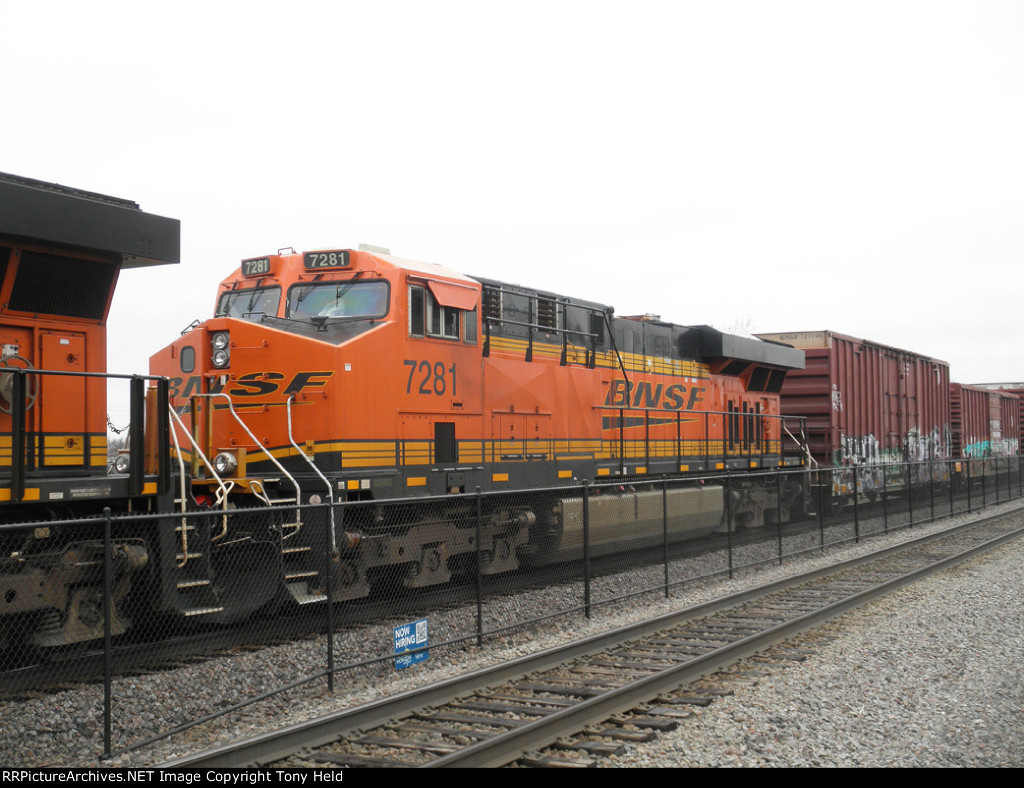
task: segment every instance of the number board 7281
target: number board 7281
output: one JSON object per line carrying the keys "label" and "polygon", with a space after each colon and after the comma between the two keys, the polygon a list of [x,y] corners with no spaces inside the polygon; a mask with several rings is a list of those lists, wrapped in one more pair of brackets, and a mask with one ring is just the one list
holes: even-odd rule
{"label": "number board 7281", "polygon": [[241,264],[241,270],[242,276],[248,277],[253,276],[265,276],[270,274],[271,266],[271,261],[269,257],[260,257],[251,259],[243,260]]}
{"label": "number board 7281", "polygon": [[348,250],[326,250],[328,251],[308,252],[303,255],[303,262],[305,270],[316,270],[348,267],[350,263]]}

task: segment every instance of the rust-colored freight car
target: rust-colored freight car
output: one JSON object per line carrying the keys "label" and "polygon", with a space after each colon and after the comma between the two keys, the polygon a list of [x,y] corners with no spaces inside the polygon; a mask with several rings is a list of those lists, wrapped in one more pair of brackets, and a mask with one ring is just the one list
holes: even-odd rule
{"label": "rust-colored freight car", "polygon": [[783,415],[807,416],[805,440],[813,459],[822,466],[875,466],[885,463],[909,462],[950,458],[951,448],[950,423],[950,383],[948,363],[908,351],[828,331],[758,334],[761,339],[788,344],[806,351],[806,369],[789,372],[781,393]]}
{"label": "rust-colored freight car", "polygon": [[1018,453],[1019,439],[1019,411],[1021,404],[1016,394],[975,386],[952,383],[951,388],[951,436],[953,457],[965,459],[1014,456]]}
{"label": "rust-colored freight car", "polygon": [[[1017,420],[1017,431],[1013,435],[1017,440],[1017,448],[1016,453],[1020,453],[1021,447],[1024,446],[1024,383],[1008,383],[999,385],[997,389],[1005,394],[1013,397],[1018,401]],[[986,386],[986,388],[991,388],[991,386]]]}

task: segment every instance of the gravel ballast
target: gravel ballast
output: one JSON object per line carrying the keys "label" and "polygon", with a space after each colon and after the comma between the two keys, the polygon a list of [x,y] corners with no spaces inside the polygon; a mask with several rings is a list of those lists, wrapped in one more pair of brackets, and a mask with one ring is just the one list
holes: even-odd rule
{"label": "gravel ballast", "polygon": [[600,764],[615,767],[1018,767],[1024,765],[1024,679],[1020,670],[1024,657],[1024,544],[1018,541],[894,593],[819,630],[836,638],[804,661],[780,667],[753,686],[698,710],[674,732],[660,736],[657,741]]}

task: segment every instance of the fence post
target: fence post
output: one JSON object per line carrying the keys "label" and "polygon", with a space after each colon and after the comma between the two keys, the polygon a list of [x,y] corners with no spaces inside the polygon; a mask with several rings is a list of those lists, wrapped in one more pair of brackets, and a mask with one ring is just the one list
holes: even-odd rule
{"label": "fence post", "polygon": [[982,472],[981,476],[982,484],[982,509],[987,508],[987,470],[988,464],[986,460],[982,460]]}
{"label": "fence post", "polygon": [[662,480],[663,527],[663,550],[664,572],[664,581],[665,597],[669,598],[669,550],[668,527],[667,498],[667,476],[663,475]]}
{"label": "fence post", "polygon": [[783,561],[783,543],[782,520],[782,483],[781,485],[782,474],[781,470],[776,473],[776,511],[777,531],[778,553],[778,558],[780,567]]}
{"label": "fence post", "polygon": [[855,543],[859,543],[860,534],[859,523],[859,506],[858,483],[858,467],[853,464],[853,483],[852,490],[854,506],[854,517]]}
{"label": "fence post", "polygon": [[331,535],[327,533],[332,527],[332,517],[333,513],[332,502],[328,501],[325,505],[325,538],[324,542],[325,564],[326,616],[327,638],[327,681],[329,694],[333,694],[335,666],[334,654],[333,583],[333,563],[336,557],[331,548]]}
{"label": "fence post", "polygon": [[104,606],[104,655],[103,659],[104,683],[104,759],[110,759],[112,755],[112,636],[111,632],[112,620],[112,572],[111,559],[112,541],[111,508],[104,507],[104,547],[103,578],[104,590],[103,594]]}
{"label": "fence post", "polygon": [[954,512],[954,493],[955,465],[953,460],[949,459],[947,462],[947,471],[949,494],[949,515],[952,516]]}
{"label": "fence post", "polygon": [[913,525],[913,470],[909,460],[906,464],[906,481],[909,518],[909,525]]}
{"label": "fence post", "polygon": [[476,511],[475,526],[476,532],[475,536],[476,544],[476,616],[477,646],[482,647],[482,575],[482,550],[481,546],[482,530],[482,495],[480,486],[476,486]]}
{"label": "fence post", "polygon": [[583,513],[584,545],[584,585],[585,607],[585,615],[587,619],[591,619],[591,598],[590,575],[590,529],[589,506],[590,484],[589,480],[584,480],[583,491]]}
{"label": "fence post", "polygon": [[965,459],[964,462],[966,466],[967,494],[968,513],[972,512],[971,482],[971,471],[972,463],[970,459]]}
{"label": "fence post", "polygon": [[930,460],[928,465],[929,473],[930,512],[930,519],[933,523],[935,519],[934,483],[934,460]]}
{"label": "fence post", "polygon": [[[812,472],[817,482],[816,486],[818,491],[817,496],[820,545],[821,550],[824,550],[825,544],[825,537],[824,530],[825,524],[824,505],[824,489],[825,483],[822,470]],[[808,474],[808,479],[813,478]]]}
{"label": "fence post", "polygon": [[733,579],[734,573],[732,535],[731,496],[731,476],[726,472],[726,494],[725,501],[727,545],[729,578]]}
{"label": "fence post", "polygon": [[883,486],[882,494],[883,508],[883,530],[886,535],[888,532],[888,506],[887,483],[888,476],[887,469],[887,463],[883,462],[882,466]]}

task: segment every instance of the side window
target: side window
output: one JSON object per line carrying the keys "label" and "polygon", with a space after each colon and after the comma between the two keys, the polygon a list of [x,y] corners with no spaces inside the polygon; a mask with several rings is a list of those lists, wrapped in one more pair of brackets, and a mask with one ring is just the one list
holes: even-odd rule
{"label": "side window", "polygon": [[[413,286],[409,287],[409,330],[410,336],[422,337],[426,336],[457,340],[461,337],[462,310],[452,307],[440,305],[431,293],[422,287]],[[473,330],[474,338],[466,341],[475,341],[475,310],[470,314],[474,315]]]}
{"label": "side window", "polygon": [[428,296],[428,312],[429,316],[428,333],[433,336],[456,340],[460,338],[460,322],[461,310],[452,307],[440,306],[432,296]]}
{"label": "side window", "polygon": [[410,336],[416,336],[421,337],[426,335],[426,308],[425,303],[426,291],[418,287],[409,287],[409,318],[410,322],[409,329]]}
{"label": "side window", "polygon": [[477,340],[478,326],[478,312],[475,307],[473,310],[464,312],[464,341],[468,344],[476,344]]}
{"label": "side window", "polygon": [[193,372],[195,368],[196,354],[194,347],[190,346],[184,346],[181,350],[179,364],[182,373],[187,374]]}

